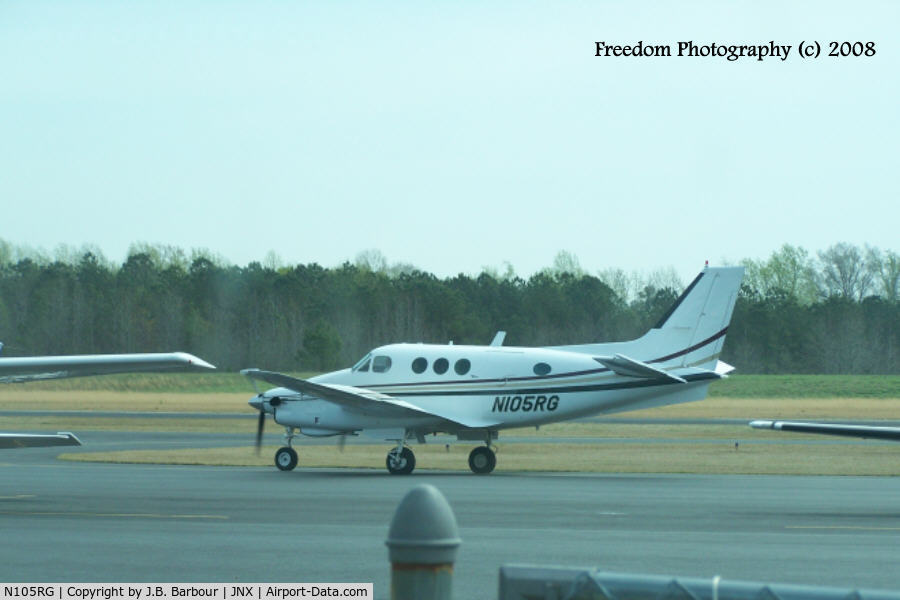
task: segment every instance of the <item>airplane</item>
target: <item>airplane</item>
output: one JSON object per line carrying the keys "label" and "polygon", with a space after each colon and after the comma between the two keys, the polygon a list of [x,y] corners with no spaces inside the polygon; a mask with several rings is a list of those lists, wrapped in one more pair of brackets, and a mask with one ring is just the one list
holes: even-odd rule
{"label": "airplane", "polygon": [[867,438],[896,441],[900,441],[900,427],[856,425],[836,423],[832,424],[765,420],[756,420],[749,423],[750,427],[757,429],[768,429],[782,431],[854,437]]}
{"label": "airplane", "polygon": [[705,267],[657,324],[641,337],[631,341],[548,347],[503,347],[505,333],[500,331],[489,346],[400,343],[379,347],[364,356],[352,367],[306,379],[258,369],[241,370],[246,377],[279,386],[257,394],[248,404],[259,411],[256,446],[260,447],[266,415],[285,428],[285,445],[275,453],[275,465],[285,472],[297,467],[298,456],[291,444],[296,431],[314,437],[357,435],[361,433],[395,443],[385,459],[389,474],[411,474],[416,464],[414,453],[405,443],[412,438],[424,444],[426,435],[440,432],[455,435],[459,441],[484,441],[470,452],[468,465],[475,474],[489,474],[496,467],[496,456],[491,446],[503,429],[540,425],[597,414],[628,411],[704,399],[709,385],[734,369],[719,359],[743,275],[743,267]]}
{"label": "airplane", "polygon": [[[194,371],[216,368],[200,358],[184,352],[165,353],[111,354],[25,357],[0,357],[0,383],[13,383],[105,374],[141,372]],[[74,434],[66,432],[54,434],[0,433],[0,449],[68,445],[82,445]],[[0,342],[0,352],[3,346]]]}

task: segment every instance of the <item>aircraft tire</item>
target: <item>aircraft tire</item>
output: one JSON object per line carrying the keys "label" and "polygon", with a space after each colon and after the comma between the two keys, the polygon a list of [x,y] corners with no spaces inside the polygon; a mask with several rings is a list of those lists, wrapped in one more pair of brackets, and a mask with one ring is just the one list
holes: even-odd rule
{"label": "aircraft tire", "polygon": [[496,456],[492,449],[487,446],[480,446],[473,449],[470,453],[468,461],[470,469],[476,474],[488,474],[492,472],[496,465]]}
{"label": "aircraft tire", "polygon": [[394,458],[395,450],[390,451],[386,458],[386,467],[390,474],[395,475],[406,475],[412,473],[416,463],[414,454],[411,449],[404,447],[400,454],[399,460]]}
{"label": "aircraft tire", "polygon": [[275,455],[275,464],[279,470],[286,471],[294,470],[298,462],[298,456],[296,451],[292,447],[286,446],[278,450]]}

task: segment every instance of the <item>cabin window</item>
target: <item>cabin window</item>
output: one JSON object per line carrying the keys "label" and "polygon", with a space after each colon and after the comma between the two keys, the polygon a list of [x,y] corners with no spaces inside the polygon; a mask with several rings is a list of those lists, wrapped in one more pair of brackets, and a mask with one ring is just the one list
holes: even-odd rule
{"label": "cabin window", "polygon": [[369,369],[371,354],[367,354],[355,364],[351,371],[358,372],[367,372]]}
{"label": "cabin window", "polygon": [[382,373],[386,372],[390,369],[392,362],[389,356],[376,356],[372,363],[372,371],[376,373]]}
{"label": "cabin window", "polygon": [[471,367],[471,363],[468,359],[462,358],[455,362],[454,368],[455,372],[459,375],[465,375],[469,371]]}
{"label": "cabin window", "polygon": [[551,368],[549,364],[540,362],[535,364],[533,370],[534,373],[539,376],[543,376],[548,374],[551,372]]}
{"label": "cabin window", "polygon": [[423,357],[418,357],[413,361],[412,366],[413,373],[420,374],[426,370],[428,363],[427,359]]}
{"label": "cabin window", "polygon": [[445,358],[440,358],[434,361],[433,368],[436,374],[443,374],[447,371],[449,367],[449,361]]}

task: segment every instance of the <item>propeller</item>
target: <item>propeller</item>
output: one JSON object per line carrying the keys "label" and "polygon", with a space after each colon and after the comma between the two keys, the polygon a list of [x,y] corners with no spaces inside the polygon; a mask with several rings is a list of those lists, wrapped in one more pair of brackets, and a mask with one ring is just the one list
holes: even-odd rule
{"label": "propeller", "polygon": [[265,412],[260,408],[259,413],[256,437],[255,448],[257,457],[260,453],[261,446],[265,423]]}
{"label": "propeller", "polygon": [[[264,405],[265,399],[264,395],[259,389],[256,382],[252,377],[248,377],[253,387],[257,394],[257,397],[249,402],[251,406],[259,411],[255,444],[256,455],[258,456],[260,453],[265,424],[265,417],[266,413]],[[273,398],[270,402],[274,409],[278,402],[279,398]]]}
{"label": "propeller", "polygon": [[[266,412],[264,404],[265,400],[263,394],[259,394],[256,399],[250,401],[250,405],[257,409],[259,412],[255,445],[257,456],[260,452],[260,451],[264,429]],[[280,405],[282,401],[280,397],[274,397],[269,400],[269,405],[272,407],[273,415],[276,407]]]}

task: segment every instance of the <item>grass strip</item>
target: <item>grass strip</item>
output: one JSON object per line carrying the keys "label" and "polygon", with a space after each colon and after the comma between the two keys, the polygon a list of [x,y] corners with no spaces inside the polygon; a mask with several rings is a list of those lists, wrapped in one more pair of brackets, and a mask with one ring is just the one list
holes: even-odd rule
{"label": "grass strip", "polygon": [[37,389],[30,386],[0,386],[0,410],[81,411],[168,412],[225,413],[240,413],[245,412],[249,415],[255,415],[255,411],[247,403],[254,394],[251,393],[199,392],[124,392],[106,390],[51,390]]}
{"label": "grass strip", "polygon": [[77,433],[87,431],[159,432],[208,433],[245,433],[249,441],[255,436],[256,425],[254,416],[249,414],[246,420],[241,419],[165,418],[123,417],[82,417],[52,416],[28,416],[0,417],[0,431],[69,431]]}
{"label": "grass strip", "polygon": [[[805,419],[831,418],[858,419],[900,419],[900,394],[892,397],[794,397],[772,398],[710,397],[702,401],[616,414],[609,418],[672,418]],[[152,412],[245,413],[255,417],[255,411],[246,404],[252,395],[237,393],[206,393],[140,392],[40,390],[18,386],[0,386],[0,410]]]}

